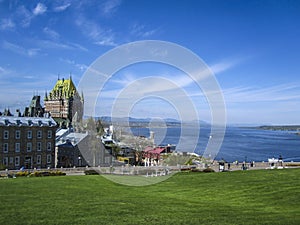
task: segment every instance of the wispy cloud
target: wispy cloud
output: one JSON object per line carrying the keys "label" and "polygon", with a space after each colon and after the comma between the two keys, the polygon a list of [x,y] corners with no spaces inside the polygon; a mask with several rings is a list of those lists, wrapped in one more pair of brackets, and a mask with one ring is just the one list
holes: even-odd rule
{"label": "wispy cloud", "polygon": [[26,8],[24,8],[26,7],[22,5],[20,6],[19,6],[16,13],[18,18],[19,18],[20,24],[23,27],[28,27],[30,25],[31,21],[33,18],[34,17],[32,13]]}
{"label": "wispy cloud", "polygon": [[102,14],[106,16],[110,16],[116,12],[118,8],[121,4],[122,1],[120,0],[107,0],[103,3],[102,8]]}
{"label": "wispy cloud", "polygon": [[32,20],[36,17],[40,15],[43,15],[47,10],[47,6],[41,3],[38,3],[35,8],[31,9],[33,10],[29,10],[23,5],[21,5],[17,8],[15,17],[21,26],[25,28],[30,26]]}
{"label": "wispy cloud", "polygon": [[285,84],[268,87],[260,88],[262,87],[236,87],[223,90],[224,95],[227,103],[237,103],[254,102],[258,103],[259,102],[270,102],[289,101],[300,100],[300,85],[298,84],[288,83],[290,84]]}
{"label": "wispy cloud", "polygon": [[[174,86],[170,85],[166,85],[160,84],[159,79],[157,79],[158,83],[155,82],[155,79],[153,79],[153,83],[148,87],[143,87],[142,90],[148,90],[151,86],[151,93],[156,91],[160,92],[165,91],[170,91],[175,88],[176,89],[180,88],[181,89],[186,89],[190,87],[198,88],[197,83],[201,83],[203,79],[205,79],[211,76],[216,75],[230,69],[239,63],[235,61],[229,62],[223,62],[214,64],[209,67],[206,67],[201,70],[193,71],[191,75],[194,77],[190,77],[189,75],[182,72],[171,73],[168,71],[157,73],[150,76],[159,78],[163,78],[168,80],[174,84]],[[113,77],[110,81],[123,87],[129,85],[137,80],[141,79],[140,75],[133,72],[128,72],[128,71],[121,75],[123,76],[119,76],[115,79]],[[203,96],[202,92],[198,91],[194,93],[190,93],[190,96]],[[196,78],[198,80],[193,80]]]}
{"label": "wispy cloud", "polygon": [[84,64],[78,63],[77,63],[73,60],[68,59],[60,58],[60,61],[71,65],[75,67],[81,71],[86,71],[88,68],[88,66]]}
{"label": "wispy cloud", "polygon": [[103,38],[101,39],[103,40],[97,41],[95,43],[96,45],[105,46],[110,46],[114,47],[118,45],[119,44],[115,43],[113,36],[107,36]]}
{"label": "wispy cloud", "polygon": [[7,75],[9,75],[12,71],[11,70],[4,67],[0,66],[0,76]]}
{"label": "wispy cloud", "polygon": [[34,14],[35,16],[44,14],[47,10],[47,8],[44,4],[40,3],[38,3],[35,8],[34,8],[32,12],[33,12],[33,16]]}
{"label": "wispy cloud", "polygon": [[33,48],[27,49],[19,45],[6,41],[5,40],[2,44],[2,46],[3,48],[18,54],[20,55],[27,56],[31,57],[37,55],[40,51],[40,49],[38,48]]}
{"label": "wispy cloud", "polygon": [[15,23],[11,20],[13,19],[5,18],[3,19],[1,19],[0,24],[0,30],[7,30],[15,28]]}
{"label": "wispy cloud", "polygon": [[44,33],[51,39],[57,40],[60,36],[57,32],[53,30],[48,27],[45,27],[43,30]]}
{"label": "wispy cloud", "polygon": [[91,20],[89,20],[82,15],[76,19],[75,23],[79,28],[83,34],[84,35],[91,39],[94,43],[98,45],[109,46],[116,46],[114,35],[112,31],[108,29],[109,30],[106,30],[102,28],[95,22]]}
{"label": "wispy cloud", "polygon": [[60,5],[53,8],[54,11],[56,12],[60,12],[64,11],[71,6],[71,3],[66,3],[61,5]]}
{"label": "wispy cloud", "polygon": [[152,36],[157,33],[159,29],[158,28],[154,29],[147,29],[146,26],[141,24],[136,23],[132,25],[130,29],[130,34],[135,36],[144,38],[148,38]]}
{"label": "wispy cloud", "polygon": [[86,51],[88,50],[84,47],[78,44],[74,43],[65,43],[61,41],[57,40],[49,40],[39,39],[34,41],[35,45],[36,45],[41,49],[54,49],[71,50],[77,50]]}

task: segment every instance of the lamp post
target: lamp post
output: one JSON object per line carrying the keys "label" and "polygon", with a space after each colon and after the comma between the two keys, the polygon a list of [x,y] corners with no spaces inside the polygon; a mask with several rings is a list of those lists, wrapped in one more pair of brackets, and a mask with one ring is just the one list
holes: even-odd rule
{"label": "lamp post", "polygon": [[82,165],[81,160],[81,156],[78,156],[78,167],[80,167],[82,166],[81,163]]}

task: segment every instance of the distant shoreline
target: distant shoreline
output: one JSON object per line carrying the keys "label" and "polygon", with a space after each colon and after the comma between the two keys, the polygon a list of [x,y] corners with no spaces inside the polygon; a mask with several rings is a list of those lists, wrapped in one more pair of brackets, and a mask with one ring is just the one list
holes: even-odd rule
{"label": "distant shoreline", "polygon": [[299,136],[300,134],[300,125],[261,125],[263,126],[249,127],[242,127],[245,128],[255,129],[264,130],[281,131],[293,131],[297,133]]}

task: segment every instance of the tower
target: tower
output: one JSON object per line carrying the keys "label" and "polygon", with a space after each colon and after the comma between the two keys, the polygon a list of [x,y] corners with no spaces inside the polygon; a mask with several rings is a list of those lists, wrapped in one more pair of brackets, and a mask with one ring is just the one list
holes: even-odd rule
{"label": "tower", "polygon": [[[82,120],[84,103],[83,96],[84,95],[80,96],[73,82],[71,77],[68,79],[58,79],[54,87],[48,95],[46,92],[44,102],[45,108],[45,112],[50,114],[51,117],[58,123],[60,127],[68,127],[72,125],[72,122],[77,122]],[[71,121],[76,117],[77,121]]]}

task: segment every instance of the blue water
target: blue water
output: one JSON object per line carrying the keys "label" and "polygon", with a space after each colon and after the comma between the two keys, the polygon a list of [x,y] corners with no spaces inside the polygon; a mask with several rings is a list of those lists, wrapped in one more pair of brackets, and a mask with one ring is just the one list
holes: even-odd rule
{"label": "blue water", "polygon": [[[286,161],[300,161],[300,136],[292,132],[284,131],[278,131],[262,130],[247,128],[227,127],[223,143],[215,159],[218,160],[223,158],[227,161],[232,162],[237,160],[240,161],[266,161],[273,157],[278,158],[281,154],[285,162]],[[183,144],[180,149],[176,148],[176,150],[181,151],[194,152],[199,154],[203,154],[210,136],[212,135],[209,127],[201,127],[199,137],[196,133],[194,127],[184,127],[186,135],[180,138]],[[155,143],[158,145],[164,145],[171,144],[178,145],[181,134],[181,127],[170,127],[166,129],[157,128],[151,130],[155,132]],[[148,137],[150,133],[149,128],[131,128],[132,133],[136,135],[142,135]],[[196,140],[196,146],[193,145],[193,140]]]}

